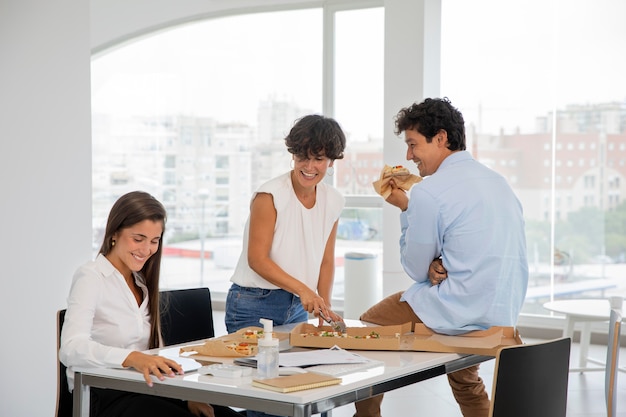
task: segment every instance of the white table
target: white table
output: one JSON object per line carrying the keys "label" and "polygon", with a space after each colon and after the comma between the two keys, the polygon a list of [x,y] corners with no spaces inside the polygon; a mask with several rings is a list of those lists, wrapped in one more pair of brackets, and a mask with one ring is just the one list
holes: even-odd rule
{"label": "white table", "polygon": [[[253,387],[250,377],[237,379],[218,378],[193,372],[185,375],[168,378],[162,382],[156,380],[152,388],[147,386],[141,374],[133,370],[117,369],[82,369],[75,373],[75,382],[73,412],[75,416],[89,417],[89,387],[109,388],[120,390],[209,403],[258,410],[277,415],[300,417],[308,417],[313,414],[330,412],[333,408],[377,395],[401,387],[478,364],[493,358],[486,356],[443,353],[392,351],[357,351],[362,355],[381,362],[385,365],[342,376],[342,383],[338,385],[289,393],[280,393]],[[158,351],[169,356],[173,353],[171,348]],[[224,363],[226,358],[220,358]]]}
{"label": "white table", "polygon": [[[545,303],[543,307],[551,311],[563,314],[565,315],[565,326],[563,332],[563,336],[573,338],[575,323],[582,323],[580,341],[579,368],[571,368],[571,371],[604,371],[605,362],[597,360],[588,356],[589,347],[591,335],[591,326],[593,322],[608,322],[610,317],[610,307],[608,299],[568,299],[564,300],[558,300]],[[603,365],[601,367],[587,367],[587,362]]]}

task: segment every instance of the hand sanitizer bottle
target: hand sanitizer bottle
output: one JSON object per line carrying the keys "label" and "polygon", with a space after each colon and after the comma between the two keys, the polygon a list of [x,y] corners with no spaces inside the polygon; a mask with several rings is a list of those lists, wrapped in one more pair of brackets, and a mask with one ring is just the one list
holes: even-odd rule
{"label": "hand sanitizer bottle", "polygon": [[257,370],[258,378],[261,379],[273,378],[278,376],[279,358],[279,340],[273,338],[273,322],[272,320],[261,318],[260,322],[264,327],[263,338],[258,341]]}

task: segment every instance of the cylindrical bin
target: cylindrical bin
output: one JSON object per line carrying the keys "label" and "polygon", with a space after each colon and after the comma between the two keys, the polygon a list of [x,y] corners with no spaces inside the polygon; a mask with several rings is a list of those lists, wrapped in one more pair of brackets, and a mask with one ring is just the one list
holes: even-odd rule
{"label": "cylindrical bin", "polygon": [[376,255],[371,253],[361,253],[351,252],[345,254],[344,285],[344,312],[343,317],[347,319],[358,319],[360,315],[381,299],[382,293],[382,285],[378,278],[379,274]]}

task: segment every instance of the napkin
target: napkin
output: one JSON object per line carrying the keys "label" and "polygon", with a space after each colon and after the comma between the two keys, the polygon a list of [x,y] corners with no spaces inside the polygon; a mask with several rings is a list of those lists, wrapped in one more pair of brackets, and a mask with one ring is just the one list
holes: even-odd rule
{"label": "napkin", "polygon": [[416,175],[410,173],[408,169],[400,165],[394,166],[385,165],[381,172],[379,180],[373,182],[374,190],[386,200],[391,193],[391,187],[388,182],[393,178],[396,185],[407,192],[415,183],[421,182],[422,178]]}

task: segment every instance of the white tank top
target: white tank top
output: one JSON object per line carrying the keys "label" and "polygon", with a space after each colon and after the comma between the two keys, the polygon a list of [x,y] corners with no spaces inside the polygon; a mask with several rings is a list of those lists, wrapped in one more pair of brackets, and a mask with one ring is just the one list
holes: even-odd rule
{"label": "white tank top", "polygon": [[[253,195],[251,201],[260,193],[272,194],[277,215],[272,246],[270,253],[270,258],[286,272],[307,285],[312,290],[316,292],[321,264],[327,241],[334,225],[343,210],[345,199],[335,188],[323,182],[317,185],[315,206],[310,209],[305,208],[297,198],[292,185],[290,171],[263,184]],[[270,289],[280,288],[261,277],[248,266],[247,257],[249,238],[249,217],[244,230],[242,251],[231,281],[243,287],[252,287]]]}

